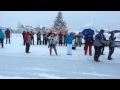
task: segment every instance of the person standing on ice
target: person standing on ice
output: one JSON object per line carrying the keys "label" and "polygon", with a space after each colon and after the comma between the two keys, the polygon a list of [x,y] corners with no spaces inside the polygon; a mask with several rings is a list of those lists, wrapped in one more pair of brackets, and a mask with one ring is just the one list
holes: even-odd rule
{"label": "person standing on ice", "polygon": [[25,45],[25,42],[24,37],[26,33],[24,30],[22,34],[23,36],[23,45]]}
{"label": "person standing on ice", "polygon": [[62,37],[63,35],[60,30],[59,39],[59,47],[61,45],[62,47]]}
{"label": "person standing on ice", "polygon": [[48,33],[47,37],[48,41],[48,49],[50,46],[50,39],[48,37],[49,37],[53,34],[52,33],[51,31],[50,33]]}
{"label": "person standing on ice", "polygon": [[111,58],[112,54],[114,53],[115,41],[116,37],[114,37],[114,32],[111,32],[111,36],[109,38],[109,51],[108,60],[112,60],[114,58]]}
{"label": "person standing on ice", "polygon": [[66,40],[67,44],[67,55],[72,55],[72,42],[74,38],[73,33],[74,32],[69,32],[71,33],[67,36]]}
{"label": "person standing on ice", "polygon": [[31,53],[29,52],[31,41],[31,32],[27,32],[25,35],[24,40],[25,38],[26,46],[26,53]]}
{"label": "person standing on ice", "polygon": [[38,44],[38,40],[40,43],[41,46],[41,32],[39,30],[37,33],[37,46]]}
{"label": "person standing on ice", "polygon": [[95,52],[94,57],[94,61],[99,62],[101,61],[98,60],[101,54],[101,47],[104,42],[103,39],[102,35],[103,31],[102,29],[98,34],[95,35],[94,46]]}
{"label": "person standing on ice", "polygon": [[3,45],[5,36],[1,29],[0,30],[0,42],[2,46],[3,49]]}
{"label": "person standing on ice", "polygon": [[67,39],[67,33],[65,33],[64,36],[64,47],[66,45],[67,47],[66,37]]}
{"label": "person standing on ice", "polygon": [[79,47],[81,47],[82,41],[82,36],[83,38],[82,32],[79,32],[78,36],[77,34],[77,47],[79,43]]}
{"label": "person standing on ice", "polygon": [[92,47],[94,40],[93,39],[93,35],[92,37],[91,32],[87,32],[89,33],[85,35],[85,56],[87,54],[88,46],[89,48],[89,55],[92,56]]}
{"label": "person standing on ice", "polygon": [[9,45],[10,43],[10,30],[7,28],[6,32],[5,30],[6,40],[6,45],[7,43],[7,39],[9,39]]}
{"label": "person standing on ice", "polygon": [[31,36],[31,41],[32,39],[33,43],[30,43],[34,45],[34,32],[32,31],[30,32]]}
{"label": "person standing on ice", "polygon": [[[103,43],[101,47],[101,55],[104,55],[103,51],[104,53],[105,44],[105,43],[104,43]],[[105,36],[106,35],[102,34],[103,40],[105,42],[106,40]]]}
{"label": "person standing on ice", "polygon": [[47,35],[46,31],[44,31],[43,38],[43,46],[44,44],[47,45]]}
{"label": "person standing on ice", "polygon": [[56,54],[56,56],[57,54],[58,56],[56,47],[57,41],[57,39],[55,34],[54,33],[52,34],[47,38],[50,40],[50,55],[52,55],[52,48],[53,48]]}

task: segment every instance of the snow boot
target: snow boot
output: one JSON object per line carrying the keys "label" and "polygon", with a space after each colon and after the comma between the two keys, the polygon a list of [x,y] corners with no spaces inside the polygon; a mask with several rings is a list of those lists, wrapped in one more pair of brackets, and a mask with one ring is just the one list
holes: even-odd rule
{"label": "snow boot", "polygon": [[108,60],[112,60],[114,58],[108,58]]}
{"label": "snow boot", "polygon": [[51,54],[51,49],[50,51],[50,56]]}
{"label": "snow boot", "polygon": [[55,50],[56,56],[57,54],[57,50]]}

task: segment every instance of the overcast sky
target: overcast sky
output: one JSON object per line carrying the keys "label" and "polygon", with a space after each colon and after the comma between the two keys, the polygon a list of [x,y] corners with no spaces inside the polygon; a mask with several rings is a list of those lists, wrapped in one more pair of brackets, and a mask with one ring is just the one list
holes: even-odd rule
{"label": "overcast sky", "polygon": [[[78,30],[83,27],[90,27],[88,26],[92,27],[101,28],[116,29],[120,29],[120,11],[62,11],[63,19],[66,22],[68,29],[77,30]],[[44,25],[50,27],[53,25],[56,15],[57,17],[58,11],[0,11],[0,26],[5,27],[11,27],[12,29],[16,29],[17,27],[17,26],[19,20],[23,25],[30,25],[34,27],[35,27],[39,25]]]}

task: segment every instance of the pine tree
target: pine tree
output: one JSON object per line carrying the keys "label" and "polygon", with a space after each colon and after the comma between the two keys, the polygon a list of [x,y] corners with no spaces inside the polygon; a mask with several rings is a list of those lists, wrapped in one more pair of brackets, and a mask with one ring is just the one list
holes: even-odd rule
{"label": "pine tree", "polygon": [[56,30],[65,30],[67,27],[65,21],[63,21],[62,13],[63,12],[59,11],[57,16],[54,22],[53,29]]}

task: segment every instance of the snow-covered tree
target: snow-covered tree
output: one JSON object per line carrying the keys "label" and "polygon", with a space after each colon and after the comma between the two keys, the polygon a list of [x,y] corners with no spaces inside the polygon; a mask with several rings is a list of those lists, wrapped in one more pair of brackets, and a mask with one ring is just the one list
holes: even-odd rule
{"label": "snow-covered tree", "polygon": [[67,27],[65,21],[63,21],[62,13],[63,12],[59,11],[57,16],[54,22],[54,24],[52,28],[55,30],[65,30]]}

